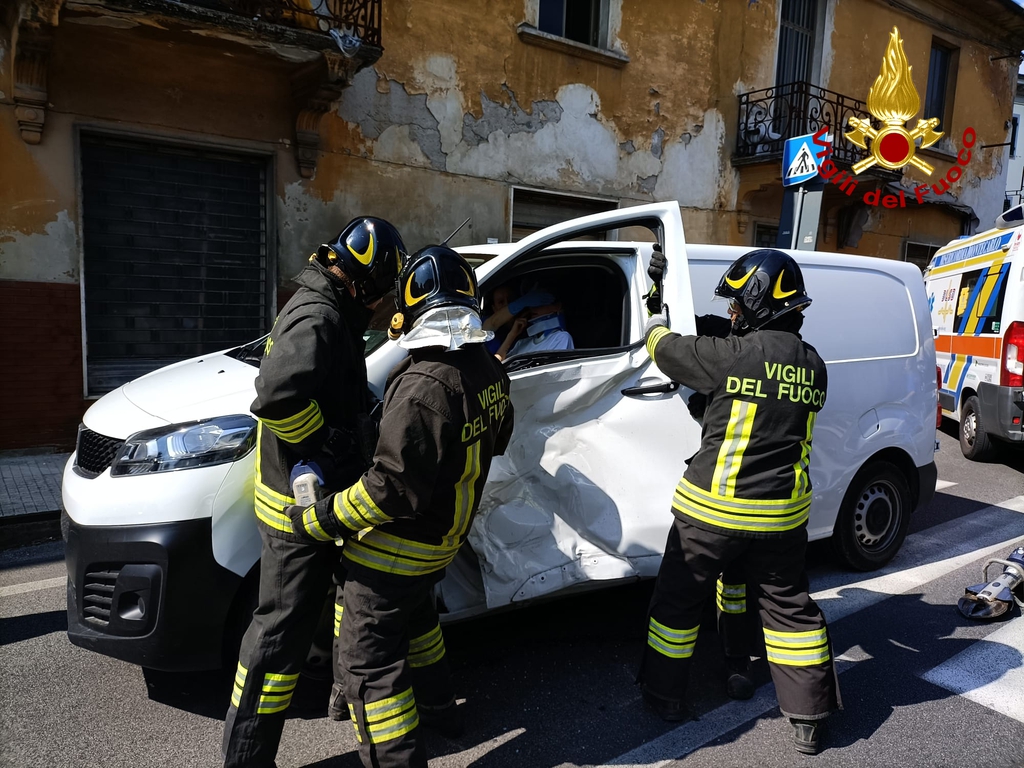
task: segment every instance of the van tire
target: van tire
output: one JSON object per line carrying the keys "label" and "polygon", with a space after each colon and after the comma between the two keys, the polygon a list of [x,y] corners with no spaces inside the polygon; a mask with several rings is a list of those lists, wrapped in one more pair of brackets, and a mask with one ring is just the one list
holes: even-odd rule
{"label": "van tire", "polygon": [[968,459],[974,461],[984,461],[989,459],[995,454],[995,447],[986,431],[980,417],[980,405],[977,396],[971,395],[962,406],[959,433],[959,440],[962,453]]}
{"label": "van tire", "polygon": [[842,502],[832,536],[833,546],[839,558],[852,568],[863,571],[877,570],[890,562],[899,550],[907,535],[913,503],[907,479],[897,466],[885,460],[874,460],[868,462],[857,472]]}

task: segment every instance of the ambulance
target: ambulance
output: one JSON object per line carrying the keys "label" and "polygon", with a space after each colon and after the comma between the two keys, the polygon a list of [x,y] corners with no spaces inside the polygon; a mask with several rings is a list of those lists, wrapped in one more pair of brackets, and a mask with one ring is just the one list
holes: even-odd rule
{"label": "ambulance", "polygon": [[1024,279],[1024,206],[1017,206],[1001,214],[992,230],[953,241],[936,252],[924,273],[933,326],[937,360],[941,370],[939,401],[944,414],[959,422],[959,440],[964,457],[978,462],[991,458],[999,448],[1024,442]]}

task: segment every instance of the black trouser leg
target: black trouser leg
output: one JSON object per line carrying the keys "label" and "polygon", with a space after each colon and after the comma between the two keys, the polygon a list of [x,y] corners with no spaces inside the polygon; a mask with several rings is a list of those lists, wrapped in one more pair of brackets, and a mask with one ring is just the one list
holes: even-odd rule
{"label": "black trouser leg", "polygon": [[723,566],[732,559],[732,541],[728,537],[704,531],[677,519],[669,533],[664,557],[657,580],[649,613],[647,642],[638,679],[652,693],[664,699],[679,701],[684,699],[689,673],[689,664],[696,642],[703,606]]}
{"label": "black trouser leg", "polygon": [[716,581],[716,603],[718,614],[718,631],[725,655],[731,657],[750,658],[750,646],[748,616],[746,611],[747,601],[746,575],[738,562],[729,566]]}
{"label": "black trouser leg", "polygon": [[782,712],[789,717],[804,719],[820,719],[841,706],[826,622],[820,610],[809,595],[805,566],[806,531],[801,531],[799,535],[782,539],[759,540],[751,543],[745,563],[746,571],[751,582],[760,584],[759,604],[768,661]]}
{"label": "black trouser leg", "polygon": [[360,758],[366,768],[427,768],[425,748],[420,737],[419,720],[412,684],[413,677],[409,662],[410,633],[413,620],[424,612],[423,604],[429,602],[435,579],[427,577],[403,577],[354,568],[349,572],[344,591],[344,612],[339,640],[339,660],[342,670],[344,690],[359,743]]}
{"label": "black trouser leg", "polygon": [[455,703],[455,690],[438,617],[432,599],[423,600],[410,621],[409,630],[410,637],[408,658],[417,704],[420,709],[442,710]]}
{"label": "black trouser leg", "polygon": [[253,768],[273,765],[279,744],[285,716],[320,617],[333,565],[339,554],[334,544],[306,544],[271,535],[261,530],[262,541],[259,605],[242,640],[231,703],[226,717],[223,744],[225,766]]}

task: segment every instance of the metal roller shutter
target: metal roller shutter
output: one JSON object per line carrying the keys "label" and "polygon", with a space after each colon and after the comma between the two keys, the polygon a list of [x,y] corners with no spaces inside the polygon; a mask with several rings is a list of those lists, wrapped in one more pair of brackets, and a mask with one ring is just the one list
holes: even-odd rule
{"label": "metal roller shutter", "polygon": [[95,396],[169,363],[243,343],[265,334],[268,326],[268,282],[266,200],[266,163],[264,159],[103,136],[81,135],[81,167],[83,192],[84,280],[88,395]]}

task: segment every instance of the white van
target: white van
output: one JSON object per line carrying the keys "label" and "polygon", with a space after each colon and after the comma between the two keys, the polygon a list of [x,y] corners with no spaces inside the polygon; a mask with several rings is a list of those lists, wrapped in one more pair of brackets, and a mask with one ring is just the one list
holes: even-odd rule
{"label": "white van", "polygon": [[1024,260],[1024,206],[1017,206],[1000,215],[993,230],[955,240],[937,251],[925,272],[938,363],[943,373],[939,399],[943,412],[960,423],[959,436],[962,453],[971,460],[989,459],[998,445],[1024,443]]}
{"label": "white van", "polygon": [[[468,541],[437,588],[437,604],[446,621],[569,591],[657,575],[671,518],[670,500],[686,459],[697,450],[701,431],[685,405],[691,392],[666,378],[650,361],[642,342],[651,243],[580,240],[607,231],[641,226],[654,234],[669,258],[663,293],[673,331],[694,333],[696,315],[724,309],[711,303],[713,289],[726,267],[746,249],[685,244],[678,203],[667,202],[602,213],[547,228],[518,243],[460,249],[468,256],[493,256],[477,270],[483,291],[540,272],[561,301],[577,349],[508,358],[516,422],[511,446],[492,466],[478,516]],[[75,455],[65,470],[63,490],[67,532],[69,635],[73,643],[144,666],[166,670],[213,668],[235,654],[229,643],[248,622],[257,581],[260,544],[253,515],[252,403],[261,342],[162,368],[105,396],[86,412]],[[929,501],[935,490],[936,366],[923,283],[913,265],[869,258],[794,251],[814,302],[807,314],[805,335],[829,365],[829,394],[817,422],[811,466],[814,491],[808,531],[812,540],[833,536],[840,554],[855,568],[869,570],[890,561],[904,540],[911,512]],[[373,330],[366,345],[368,374],[377,393],[404,351]],[[125,473],[121,460],[125,444],[153,440],[168,457],[151,471]],[[218,436],[231,433],[227,448]]]}

